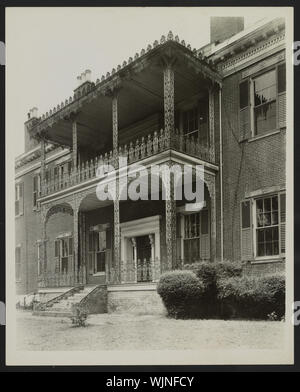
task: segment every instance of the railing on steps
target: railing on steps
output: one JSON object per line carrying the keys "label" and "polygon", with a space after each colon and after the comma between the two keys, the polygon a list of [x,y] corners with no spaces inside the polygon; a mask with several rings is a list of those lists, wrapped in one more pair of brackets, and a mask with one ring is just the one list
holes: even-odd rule
{"label": "railing on steps", "polygon": [[[213,162],[213,156],[212,149],[204,145],[197,139],[190,135],[186,135],[181,131],[175,130],[171,140],[171,145],[169,147],[165,130],[161,130],[135,140],[129,142],[129,144],[119,146],[119,157],[126,159],[128,164],[136,162],[155,155],[164,151],[168,148],[194,156],[208,162]],[[97,174],[97,169],[102,166],[114,165],[114,159],[113,152],[111,151],[84,162],[62,175],[58,170],[58,175],[49,179],[42,186],[42,195],[44,196],[59,191],[95,178]]]}
{"label": "railing on steps", "polygon": [[79,286],[75,287],[72,287],[72,288],[57,296],[46,302],[38,302],[34,304],[33,312],[34,311],[42,311],[46,310],[51,307],[56,303],[71,296],[81,290],[81,287]]}

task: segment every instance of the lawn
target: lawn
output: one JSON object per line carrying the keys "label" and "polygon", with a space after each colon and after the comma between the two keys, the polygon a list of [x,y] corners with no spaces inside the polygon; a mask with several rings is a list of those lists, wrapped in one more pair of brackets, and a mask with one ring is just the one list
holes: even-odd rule
{"label": "lawn", "polygon": [[59,351],[76,350],[169,350],[196,349],[254,349],[279,349],[283,347],[284,331],[284,323],[267,321],[181,320],[169,319],[162,315],[105,314],[93,315],[89,316],[87,326],[83,328],[74,328],[68,318],[63,319],[51,317],[32,316],[29,311],[17,311],[17,349],[29,351],[38,350],[55,350]]}

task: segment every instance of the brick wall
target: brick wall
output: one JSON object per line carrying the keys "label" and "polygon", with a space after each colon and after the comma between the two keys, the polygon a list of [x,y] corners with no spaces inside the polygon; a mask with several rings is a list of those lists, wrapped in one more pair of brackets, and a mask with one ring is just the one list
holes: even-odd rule
{"label": "brick wall", "polygon": [[37,240],[41,238],[41,234],[40,211],[34,210],[33,203],[33,179],[35,172],[30,172],[22,177],[21,181],[24,185],[24,214],[15,218],[15,240],[16,246],[21,244],[21,281],[17,283],[17,294],[23,294],[35,291],[37,288],[37,275],[38,271],[37,256]]}
{"label": "brick wall", "polygon": [[239,83],[241,79],[241,73],[237,73],[224,79],[223,83],[222,106],[223,161],[223,187],[224,209],[224,255],[225,259],[234,260],[240,260],[241,256],[240,237],[240,202],[244,199],[247,192],[256,191],[265,188],[275,186],[285,186],[285,130],[281,129],[278,133],[251,141],[239,142],[240,135],[239,128]]}
{"label": "brick wall", "polygon": [[285,271],[285,265],[284,261],[280,261],[276,262],[272,261],[274,262],[263,263],[259,263],[255,264],[248,263],[243,266],[243,273],[246,275],[254,276],[258,276],[267,274],[271,274],[284,273]]}

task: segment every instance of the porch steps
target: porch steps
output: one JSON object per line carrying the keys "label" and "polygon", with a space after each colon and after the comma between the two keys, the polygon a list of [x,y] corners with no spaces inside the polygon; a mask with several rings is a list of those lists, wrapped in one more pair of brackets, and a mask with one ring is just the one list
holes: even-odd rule
{"label": "porch steps", "polygon": [[78,304],[98,286],[83,286],[79,288],[77,292],[73,292],[68,295],[58,299],[57,301],[53,300],[49,301],[49,304],[46,303],[44,309],[38,309],[33,312],[33,315],[43,316],[56,317],[70,317],[72,314],[72,304]]}

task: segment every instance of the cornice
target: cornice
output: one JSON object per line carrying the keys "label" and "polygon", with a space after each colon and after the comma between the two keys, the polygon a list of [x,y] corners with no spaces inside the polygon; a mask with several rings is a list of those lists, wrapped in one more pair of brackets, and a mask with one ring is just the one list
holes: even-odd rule
{"label": "cornice", "polygon": [[256,59],[262,55],[266,55],[271,54],[275,51],[284,49],[285,45],[285,32],[276,35],[265,41],[260,44],[256,44],[247,50],[232,57],[226,61],[220,63],[217,67],[220,73],[224,76],[228,76],[229,73],[235,72],[243,65],[247,63],[252,60]]}

